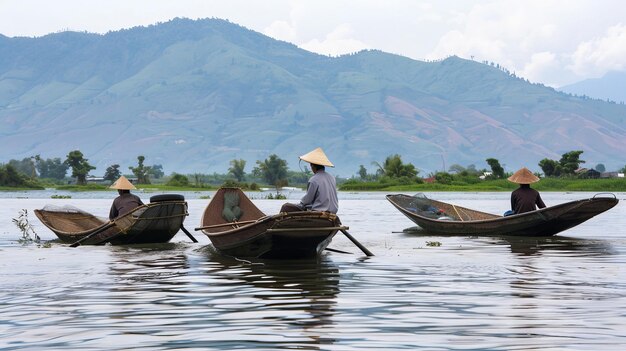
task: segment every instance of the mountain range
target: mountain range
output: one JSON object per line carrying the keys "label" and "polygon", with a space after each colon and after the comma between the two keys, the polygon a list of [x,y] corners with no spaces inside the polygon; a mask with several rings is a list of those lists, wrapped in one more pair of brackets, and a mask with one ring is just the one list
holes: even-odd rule
{"label": "mountain range", "polygon": [[601,77],[597,78],[588,79],[561,87],[557,90],[581,96],[587,96],[593,98],[617,102],[622,104],[626,102],[626,72],[610,71]]}
{"label": "mountain range", "polygon": [[345,177],[356,174],[361,164],[371,172],[390,155],[399,154],[404,162],[413,163],[424,175],[457,164],[489,168],[484,160],[496,157],[508,172],[524,166],[539,172],[538,162],[543,158],[558,159],[565,152],[583,149],[582,159],[592,166],[602,162],[610,171],[626,164],[626,106],[560,92],[540,84],[532,84],[493,64],[452,57],[430,63],[374,50],[336,57],[315,54],[221,19],[188,20],[178,18],[168,22],[101,34],[64,31],[35,38],[0,36],[0,162],[37,155],[63,158],[72,150],[79,149],[96,169],[91,174],[101,175],[109,165],[120,164],[123,169],[137,164],[137,156],[144,155],[146,165],[161,164],[166,173],[225,173],[233,159],[247,160],[246,172],[273,153],[286,160],[290,169],[299,169],[298,156],[321,146],[336,167],[331,173]]}

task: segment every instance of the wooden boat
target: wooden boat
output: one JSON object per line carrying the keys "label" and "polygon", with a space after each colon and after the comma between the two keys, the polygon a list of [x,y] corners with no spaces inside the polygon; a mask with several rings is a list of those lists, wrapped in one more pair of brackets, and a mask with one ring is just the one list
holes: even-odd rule
{"label": "wooden boat", "polygon": [[591,198],[569,202],[525,213],[508,216],[501,216],[478,211],[418,196],[412,196],[400,194],[386,195],[387,200],[408,218],[429,233],[435,234],[489,236],[498,235],[523,236],[550,236],[573,227],[615,206],[618,202],[616,197],[605,197],[595,196]]}
{"label": "wooden boat", "polygon": [[268,216],[255,206],[249,198],[238,188],[220,188],[208,204],[203,214],[199,228],[211,241],[214,247],[225,254],[237,257],[274,258],[300,258],[317,256],[327,247],[338,230],[347,229],[341,225],[339,218],[334,214],[326,212],[307,211],[283,213]]}
{"label": "wooden boat", "polygon": [[75,243],[79,240],[82,245],[94,245],[108,243],[116,245],[125,244],[164,243],[170,241],[182,227],[185,217],[188,216],[187,204],[182,195],[172,194],[151,196],[150,203],[138,207],[132,211],[113,220],[98,217],[78,209],[65,207],[57,208],[47,206],[43,209],[38,209],[34,211],[39,220],[57,235],[60,240],[66,243]]}

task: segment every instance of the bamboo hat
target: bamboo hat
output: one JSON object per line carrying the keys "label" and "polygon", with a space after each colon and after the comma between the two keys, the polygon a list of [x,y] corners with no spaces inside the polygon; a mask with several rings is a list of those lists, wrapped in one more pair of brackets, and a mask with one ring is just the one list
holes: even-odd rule
{"label": "bamboo hat", "polygon": [[124,176],[122,176],[116,180],[109,188],[113,189],[124,190],[129,190],[136,189],[136,187]]}
{"label": "bamboo hat", "polygon": [[529,184],[534,183],[539,181],[541,179],[536,176],[529,170],[527,168],[523,167],[508,178],[507,179],[511,182],[519,184]]}
{"label": "bamboo hat", "polygon": [[334,167],[334,166],[327,157],[321,148],[320,149],[319,147],[314,150],[306,154],[299,157],[302,160],[310,163],[313,164],[325,166]]}

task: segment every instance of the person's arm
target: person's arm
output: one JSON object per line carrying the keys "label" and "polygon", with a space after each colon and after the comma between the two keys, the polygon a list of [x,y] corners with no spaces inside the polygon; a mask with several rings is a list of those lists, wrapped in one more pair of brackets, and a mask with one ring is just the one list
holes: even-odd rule
{"label": "person's arm", "polygon": [[541,198],[540,194],[537,191],[536,204],[538,207],[539,208],[545,208],[546,206],[542,199]]}
{"label": "person's arm", "polygon": [[511,196],[510,200],[511,204],[511,211],[515,212],[515,204],[516,202],[514,193],[512,193]]}
{"label": "person's arm", "polygon": [[309,182],[307,187],[307,191],[305,195],[301,198],[300,205],[306,208],[310,208],[313,203],[315,199],[316,194],[318,190],[319,185],[317,183],[313,182]]}
{"label": "person's arm", "polygon": [[117,217],[119,213],[118,212],[117,207],[115,205],[115,200],[112,205],[110,210],[109,219],[112,220]]}

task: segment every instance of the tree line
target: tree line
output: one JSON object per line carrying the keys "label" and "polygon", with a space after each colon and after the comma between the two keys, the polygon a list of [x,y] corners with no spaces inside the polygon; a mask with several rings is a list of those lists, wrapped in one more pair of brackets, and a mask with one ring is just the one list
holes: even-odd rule
{"label": "tree line", "polygon": [[[236,186],[252,189],[258,189],[257,181],[279,188],[292,184],[306,184],[308,179],[312,174],[309,168],[299,172],[289,171],[286,161],[274,153],[264,160],[258,160],[250,173],[245,170],[247,162],[242,159],[231,159],[227,174],[216,174],[210,175],[199,173],[185,175],[173,172],[165,185],[202,187],[207,184]],[[501,179],[509,176],[496,158],[489,158],[485,160],[491,169],[477,169],[473,164],[466,167],[456,164],[451,165],[447,171],[431,173],[425,178],[419,176],[420,170],[411,163],[404,163],[399,154],[389,155],[382,163],[373,161],[374,172],[370,174],[364,165],[360,165],[357,178],[338,180],[338,183],[349,182],[372,182],[386,184],[398,184],[405,185],[422,183],[426,180],[443,184],[450,184],[455,181],[478,182],[481,175],[486,179]],[[64,161],[59,158],[45,159],[38,155],[20,160],[10,160],[6,165],[0,165],[0,186],[19,187],[34,187],[38,185],[38,179],[60,181],[65,180],[69,169],[78,186],[86,184],[89,173],[96,169],[84,156],[80,150],[69,151]],[[560,160],[543,159],[538,164],[546,177],[576,177],[575,171],[586,161],[579,159],[583,151],[578,150],[564,153]],[[136,179],[136,184],[150,184],[152,179],[160,179],[165,177],[162,165],[158,164],[147,166],[143,155],[138,155],[137,165],[128,167]],[[112,164],[106,168],[102,179],[113,182],[123,174],[119,164]],[[595,168],[600,172],[604,172],[604,165],[598,164]],[[625,173],[626,166],[619,171]]]}

